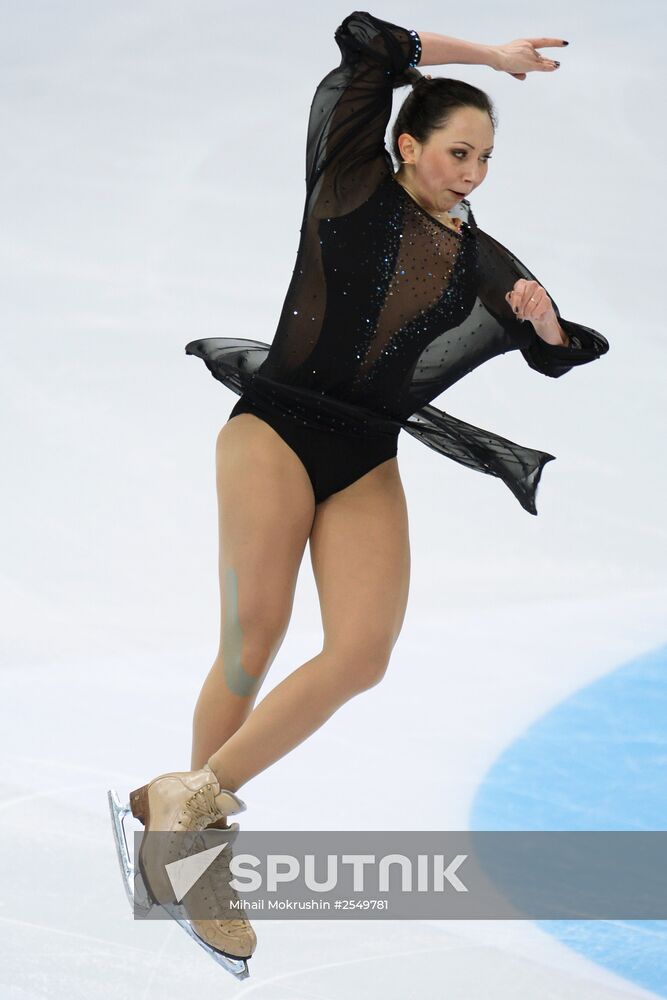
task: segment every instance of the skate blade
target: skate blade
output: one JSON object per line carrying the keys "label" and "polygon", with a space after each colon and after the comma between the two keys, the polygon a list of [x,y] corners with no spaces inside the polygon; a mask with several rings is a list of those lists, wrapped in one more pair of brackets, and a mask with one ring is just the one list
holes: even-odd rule
{"label": "skate blade", "polygon": [[[153,901],[148,894],[142,878],[136,878],[135,865],[130,852],[124,822],[127,816],[132,814],[129,804],[122,805],[115,790],[111,789],[107,793],[117,854],[125,890],[133,912],[141,918],[147,916],[153,907],[161,905]],[[249,972],[246,959],[227,956],[217,951],[195,933],[189,921],[182,916],[182,908],[175,909],[166,904],[163,907],[175,921],[210,957],[238,979],[242,980],[249,977]]]}
{"label": "skate blade", "polygon": [[126,894],[133,912],[138,918],[144,918],[148,915],[155,904],[147,895],[142,879],[136,879],[135,865],[130,851],[124,823],[126,817],[132,814],[129,805],[122,805],[115,790],[111,789],[107,794],[117,855]]}
{"label": "skate blade", "polygon": [[225,955],[211,947],[207,942],[197,935],[191,925],[190,921],[173,913],[169,905],[165,905],[164,908],[195,942],[200,947],[217,963],[239,980],[249,978],[247,959],[243,958],[235,958]]}

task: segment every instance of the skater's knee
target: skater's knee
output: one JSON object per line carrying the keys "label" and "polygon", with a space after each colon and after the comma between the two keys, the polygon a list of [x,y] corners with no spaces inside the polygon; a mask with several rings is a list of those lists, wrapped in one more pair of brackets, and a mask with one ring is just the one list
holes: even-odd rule
{"label": "skater's knee", "polygon": [[226,631],[215,663],[223,677],[227,690],[243,698],[255,696],[279,648],[281,637],[275,633],[254,634],[250,637],[243,636],[232,627]]}
{"label": "skater's knee", "polygon": [[291,607],[287,606],[276,600],[263,600],[260,596],[244,602],[238,609],[236,617],[237,625],[243,637],[243,641],[254,652],[260,653],[264,649],[269,650],[281,641],[287,630],[291,614]]}
{"label": "skater's knee", "polygon": [[234,567],[226,567],[224,580],[225,590],[221,642],[225,642],[225,636],[236,637],[254,651],[260,651],[264,648],[269,649],[281,641],[287,629],[291,615],[293,591],[288,585],[283,586],[273,585],[265,576],[253,579],[245,575],[244,586],[239,587],[238,575]]}
{"label": "skater's knee", "polygon": [[328,658],[336,675],[353,693],[366,690],[378,684],[384,678],[390,660],[394,640],[388,636],[381,635],[377,636],[369,636],[355,643],[349,641],[323,647],[330,654]]}

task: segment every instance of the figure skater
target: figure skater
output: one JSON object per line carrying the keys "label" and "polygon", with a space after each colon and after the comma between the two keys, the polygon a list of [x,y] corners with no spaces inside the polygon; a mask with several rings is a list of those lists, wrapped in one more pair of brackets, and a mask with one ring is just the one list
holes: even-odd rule
{"label": "figure skater", "polygon": [[[343,60],[316,87],[307,129],[306,200],[295,268],[272,344],[225,337],[189,342],[185,352],[201,357],[215,377],[240,395],[216,441],[221,622],[219,650],[195,706],[190,771],[164,773],[130,794],[130,808],[149,830],[239,829],[226,819],[246,808],[237,790],[311,736],[344,702],[382,680],[404,619],[409,588],[410,554],[406,503],[397,461],[397,437],[403,428],[442,455],[503,480],[527,511],[536,515],[535,493],[543,465],[555,457],[466,423],[429,404],[442,391],[482,363],[507,351],[519,350],[530,367],[552,378],[599,357],[609,346],[601,333],[564,318],[542,285],[512,253],[476,225],[468,198],[487,177],[498,122],[488,94],[458,79],[422,77],[416,65],[483,64],[524,81],[530,71],[553,73],[560,65],[536,50],[569,44],[558,38],[532,38],[491,46],[404,28],[356,10],[334,32]],[[308,541],[322,615],[322,650],[284,679],[255,707],[258,691],[286,635],[300,564]],[[245,963],[256,948],[256,935],[246,918],[190,921],[195,934],[217,954]],[[164,858],[139,854],[139,867],[156,899],[168,892],[159,875]],[[384,142],[395,88],[413,84],[393,127],[393,152],[400,165],[397,171]]]}

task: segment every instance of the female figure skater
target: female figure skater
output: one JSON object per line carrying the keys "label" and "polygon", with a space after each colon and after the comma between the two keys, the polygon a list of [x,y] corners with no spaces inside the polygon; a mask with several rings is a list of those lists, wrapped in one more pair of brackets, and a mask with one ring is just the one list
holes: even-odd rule
{"label": "female figure skater", "polygon": [[[563,318],[542,285],[507,249],[477,227],[467,198],[487,177],[495,132],[495,111],[486,93],[457,79],[424,78],[414,67],[452,63],[485,64],[523,81],[530,71],[553,72],[559,64],[538,54],[537,48],[568,45],[555,38],[520,39],[500,46],[480,45],[437,34],[418,33],[357,10],[334,33],[343,61],[319,83],[310,110],[307,138],[306,202],[296,264],[273,343],[214,337],[188,343],[185,352],[202,357],[214,376],[241,396],[219,434],[216,446],[220,557],[221,625],[219,653],[203,685],[194,714],[191,771],[162,774],[130,794],[130,807],[148,831],[227,829],[227,817],[246,809],[236,791],[307,738],[350,698],[378,683],[384,675],[406,611],[410,568],[407,506],[397,464],[397,437],[402,428],[455,461],[504,480],[527,512],[535,514],[535,492],[543,466],[555,456],[521,445],[459,420],[428,404],[443,390],[484,361],[510,350],[519,350],[531,368],[554,378],[608,351],[603,335]],[[321,652],[295,670],[254,707],[258,691],[287,631],[300,564],[307,540],[321,607],[324,641]],[[247,919],[191,921],[192,930],[218,954],[245,961],[255,950],[256,937]],[[414,88],[400,110],[393,132],[393,150],[401,165],[396,173],[384,142],[394,88],[412,82]],[[138,866],[156,900],[166,893],[159,852],[149,857],[142,844]]]}

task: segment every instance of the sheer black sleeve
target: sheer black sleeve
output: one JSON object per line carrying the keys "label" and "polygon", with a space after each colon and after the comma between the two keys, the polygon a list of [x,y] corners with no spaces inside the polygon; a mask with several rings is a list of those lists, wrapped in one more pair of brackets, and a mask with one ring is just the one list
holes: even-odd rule
{"label": "sheer black sleeve", "polygon": [[586,326],[563,318],[553,296],[548,292],[560,325],[570,339],[570,345],[548,345],[537,333],[529,321],[522,322],[517,318],[505,297],[519,278],[536,281],[544,287],[544,283],[538,280],[520,260],[494,238],[485,233],[480,245],[479,296],[485,307],[504,328],[512,346],[520,350],[529,367],[549,377],[560,377],[575,367],[588,363],[598,358],[609,350],[609,343],[602,334]]}
{"label": "sheer black sleeve", "polygon": [[319,218],[333,218],[349,213],[369,198],[380,182],[394,168],[385,144],[385,134],[392,109],[393,89],[408,82],[404,75],[408,67],[416,67],[421,53],[421,43],[417,32],[390,23],[363,11],[355,11],[346,17],[334,33],[342,55],[341,65],[326,75],[317,87],[309,114],[306,161],[307,213]]}

